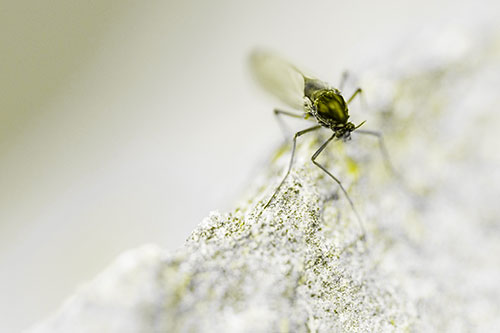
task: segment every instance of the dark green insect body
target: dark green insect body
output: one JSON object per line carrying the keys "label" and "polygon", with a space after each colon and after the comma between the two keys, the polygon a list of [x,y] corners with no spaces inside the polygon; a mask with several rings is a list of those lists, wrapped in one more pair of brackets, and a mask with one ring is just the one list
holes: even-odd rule
{"label": "dark green insect body", "polygon": [[[290,161],[287,171],[271,197],[263,207],[264,210],[271,204],[290,173],[294,159],[297,138],[305,134],[316,131],[323,127],[330,129],[333,133],[316,151],[311,157],[311,161],[337,183],[347,199],[359,223],[362,232],[360,239],[364,238],[365,233],[362,220],[346,190],[338,178],[317,160],[319,156],[331,141],[341,140],[346,141],[350,139],[353,131],[360,134],[370,135],[378,139],[382,155],[389,169],[393,170],[380,132],[368,130],[356,130],[365,122],[355,125],[349,121],[348,106],[358,94],[363,91],[359,88],[345,101],[340,90],[333,88],[323,81],[306,76],[298,68],[277,56],[271,53],[263,51],[257,51],[252,54],[251,61],[252,68],[256,78],[263,87],[291,107],[302,112],[299,114],[279,109],[273,109],[276,117],[285,116],[312,120],[316,120],[317,124],[296,133],[293,137]],[[340,87],[343,87],[344,76]]]}
{"label": "dark green insect body", "polygon": [[312,116],[317,120],[319,124],[330,129],[335,133],[335,137],[345,141],[350,139],[350,133],[363,124],[356,126],[352,123],[348,122],[349,116],[347,104],[339,90],[329,87],[323,82],[319,80],[304,77],[304,91],[305,109],[308,115]]}

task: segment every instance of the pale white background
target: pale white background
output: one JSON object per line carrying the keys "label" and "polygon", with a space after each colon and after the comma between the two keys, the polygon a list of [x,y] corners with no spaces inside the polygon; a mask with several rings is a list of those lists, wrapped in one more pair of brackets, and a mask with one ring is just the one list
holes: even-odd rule
{"label": "pale white background", "polygon": [[280,143],[281,135],[270,110],[276,103],[256,88],[249,75],[246,62],[249,51],[256,46],[271,47],[328,81],[337,82],[341,72],[391,55],[390,50],[404,47],[404,40],[424,29],[438,30],[449,25],[467,27],[493,21],[500,8],[498,1],[317,1],[298,2],[284,1],[73,1],[3,1],[0,8],[0,332],[15,332],[27,327],[51,313],[83,282],[92,278],[122,251],[149,242],[157,243],[168,249],[178,248],[193,229],[211,209],[228,210],[265,161],[270,151]]}

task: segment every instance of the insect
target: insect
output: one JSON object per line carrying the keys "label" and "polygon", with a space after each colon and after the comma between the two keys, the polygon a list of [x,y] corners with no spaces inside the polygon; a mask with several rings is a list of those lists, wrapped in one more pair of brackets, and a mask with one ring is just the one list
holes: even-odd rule
{"label": "insect", "polygon": [[[325,82],[305,75],[298,68],[272,53],[264,51],[255,51],[250,57],[251,67],[258,82],[267,90],[294,109],[302,111],[301,113],[296,113],[274,108],[274,112],[277,117],[284,116],[313,120],[316,124],[296,133],[293,137],[291,156],[288,168],[282,180],[264,207],[265,210],[275,198],[281,187],[289,175],[292,168],[295,152],[297,138],[305,134],[318,130],[323,127],[331,130],[332,134],[317,150],[311,157],[312,162],[336,182],[347,199],[359,223],[364,238],[365,232],[361,218],[351,198],[339,179],[317,161],[318,157],[332,140],[339,140],[345,142],[351,139],[352,132],[374,136],[378,138],[383,157],[389,169],[393,170],[389,160],[381,132],[357,129],[365,123],[364,121],[356,125],[349,121],[348,105],[362,92],[361,88],[356,89],[347,101],[343,97],[340,90],[330,86]],[[342,88],[345,78],[345,74],[339,87]]]}

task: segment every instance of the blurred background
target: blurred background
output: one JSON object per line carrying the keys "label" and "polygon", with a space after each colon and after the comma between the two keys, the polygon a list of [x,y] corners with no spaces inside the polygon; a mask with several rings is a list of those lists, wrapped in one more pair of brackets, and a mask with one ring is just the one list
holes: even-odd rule
{"label": "blurred background", "polygon": [[260,91],[250,77],[247,66],[248,53],[256,46],[270,47],[326,81],[337,83],[343,70],[353,71],[404,46],[404,40],[425,30],[437,31],[453,25],[466,29],[498,20],[500,2],[496,1],[343,1],[313,1],[293,4],[289,1],[100,1],[7,1],[0,3],[0,317],[0,332],[14,332],[26,328],[50,314],[79,286],[102,270],[122,251],[148,242],[173,250],[180,247],[193,228],[212,210],[229,210],[275,147],[282,142],[282,134],[270,110],[278,103]]}

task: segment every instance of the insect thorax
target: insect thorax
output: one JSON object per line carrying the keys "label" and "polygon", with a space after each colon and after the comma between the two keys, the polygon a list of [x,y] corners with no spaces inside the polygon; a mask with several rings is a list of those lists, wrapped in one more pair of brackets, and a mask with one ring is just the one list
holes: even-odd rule
{"label": "insect thorax", "polygon": [[321,125],[331,128],[346,124],[349,117],[347,104],[338,90],[331,88],[327,89],[321,89],[305,91],[304,104],[305,110],[316,118]]}

